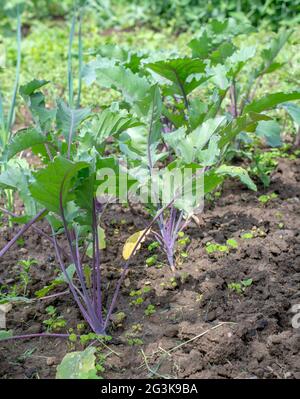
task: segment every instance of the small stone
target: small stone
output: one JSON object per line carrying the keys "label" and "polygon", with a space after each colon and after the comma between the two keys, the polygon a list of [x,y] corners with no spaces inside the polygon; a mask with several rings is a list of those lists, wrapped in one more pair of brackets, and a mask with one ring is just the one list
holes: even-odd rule
{"label": "small stone", "polygon": [[174,325],[174,326],[167,327],[164,333],[164,336],[171,338],[176,337],[178,334],[178,326]]}
{"label": "small stone", "polygon": [[129,278],[126,278],[124,281],[124,286],[127,288],[130,286],[131,282]]}
{"label": "small stone", "polygon": [[211,311],[207,314],[206,321],[210,321],[210,322],[215,320],[216,318],[216,313],[215,311]]}
{"label": "small stone", "polygon": [[5,284],[11,284],[15,282],[15,279],[14,278],[10,278],[5,280]]}
{"label": "small stone", "polygon": [[57,358],[55,357],[47,357],[46,362],[46,363],[48,366],[52,366],[56,364],[57,362]]}
{"label": "small stone", "polygon": [[30,334],[35,334],[40,333],[41,329],[41,328],[40,324],[36,323],[37,324],[34,324],[28,328],[27,333]]}
{"label": "small stone", "polygon": [[0,305],[0,329],[6,329],[6,314],[12,309],[12,305],[9,303],[4,304]]}
{"label": "small stone", "polygon": [[19,250],[20,254],[27,254],[28,252],[29,251],[25,248],[22,248]]}

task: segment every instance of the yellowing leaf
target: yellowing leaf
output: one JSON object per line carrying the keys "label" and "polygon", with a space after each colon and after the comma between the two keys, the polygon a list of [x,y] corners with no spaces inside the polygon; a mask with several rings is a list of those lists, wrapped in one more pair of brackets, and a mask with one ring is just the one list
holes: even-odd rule
{"label": "yellowing leaf", "polygon": [[145,234],[143,238],[140,242],[136,249],[135,248],[135,247],[137,243],[145,232],[145,230],[141,230],[131,235],[126,241],[124,245],[122,255],[125,260],[128,260],[133,253],[133,251],[135,252],[140,249],[141,243],[145,240],[146,236],[150,233],[150,230]]}

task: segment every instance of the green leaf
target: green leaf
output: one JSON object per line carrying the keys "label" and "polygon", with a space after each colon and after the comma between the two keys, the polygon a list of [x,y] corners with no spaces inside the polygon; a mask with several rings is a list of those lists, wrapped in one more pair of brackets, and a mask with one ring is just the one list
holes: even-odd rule
{"label": "green leaf", "polygon": [[101,145],[109,136],[118,135],[123,132],[132,127],[139,126],[143,124],[131,115],[122,110],[118,112],[114,112],[109,109],[106,109],[98,115],[92,120],[92,129],[94,133],[97,144]]}
{"label": "green leaf", "polygon": [[20,197],[25,205],[25,210],[27,215],[35,215],[37,211],[36,205],[30,194],[29,187],[29,182],[31,178],[31,173],[28,165],[25,159],[11,159],[6,165],[6,169],[0,176],[0,186],[18,191]]}
{"label": "green leaf", "polygon": [[227,239],[226,244],[232,248],[237,249],[238,247],[238,242],[234,239],[230,238],[232,239]]}
{"label": "green leaf", "polygon": [[296,104],[287,102],[289,103],[284,103],[280,106],[286,110],[293,120],[299,127],[300,125],[300,106]]}
{"label": "green leaf", "polygon": [[83,351],[73,352],[66,354],[61,363],[57,368],[56,379],[101,379],[97,375],[96,365],[95,367],[96,355],[95,357],[96,348],[92,347],[88,347]]}
{"label": "green leaf", "polygon": [[69,191],[71,187],[71,180],[77,173],[80,170],[88,167],[88,163],[82,162],[74,163],[60,156],[57,157],[43,169],[34,174],[35,180],[29,187],[31,194],[35,199],[37,201],[50,211],[60,214],[60,194],[62,183],[64,183],[64,186],[62,194],[63,207],[69,199]]}
{"label": "green leaf", "polygon": [[216,188],[223,182],[224,178],[224,177],[217,174],[213,171],[207,171],[209,172],[205,172],[204,179],[204,193],[207,194],[211,192]]}
{"label": "green leaf", "polygon": [[254,101],[244,107],[243,114],[244,114],[248,112],[254,112],[259,113],[268,109],[273,108],[282,103],[289,101],[300,99],[300,92],[296,92],[286,93],[281,92],[270,94],[269,94],[265,96],[259,100]]}
{"label": "green leaf", "polygon": [[98,186],[96,194],[99,201],[108,194],[113,198],[120,198],[121,201],[127,202],[127,198],[128,192],[131,186],[137,182],[137,180],[129,174],[127,169],[123,166],[113,157],[106,158],[101,158],[97,160],[97,178],[96,182]]}
{"label": "green leaf", "polygon": [[43,80],[37,80],[35,79],[27,84],[20,87],[20,93],[26,102],[32,114],[36,127],[42,132],[46,132],[50,130],[51,124],[54,118],[56,113],[56,109],[50,109],[46,108],[45,99],[43,93],[37,90],[45,85],[50,82]]}
{"label": "green leaf", "polygon": [[225,65],[219,64],[218,65],[210,67],[207,68],[207,73],[211,80],[217,87],[223,91],[227,89],[230,85],[230,83],[228,79],[228,72],[229,70]]}
{"label": "green leaf", "polygon": [[59,99],[57,102],[58,107],[57,111],[56,116],[57,127],[61,130],[69,146],[71,145],[74,135],[79,126],[82,122],[91,112],[89,108],[73,109],[68,107],[63,100]]}
{"label": "green leaf", "polygon": [[189,134],[186,134],[185,128],[182,127],[172,132],[164,134],[163,138],[165,142],[169,144],[174,150],[178,157],[182,159],[186,164],[193,162],[198,155],[202,159],[212,159],[212,152],[216,152],[218,148],[215,148],[216,151],[213,150],[213,143],[209,150],[210,154],[200,153],[201,150],[206,146],[213,135],[225,121],[225,117],[221,116],[213,119],[209,119],[207,120]]}
{"label": "green leaf", "polygon": [[280,125],[277,122],[272,120],[273,121],[260,121],[257,126],[256,130],[256,134],[260,137],[264,138],[266,141],[267,145],[271,146],[272,147],[279,147],[282,145],[281,136],[280,138],[281,129]]}
{"label": "green leaf", "polygon": [[160,92],[157,85],[153,85],[143,100],[139,102],[139,106],[142,111],[143,115],[141,118],[143,125],[134,127],[127,130],[125,134],[120,137],[120,148],[131,160],[140,160],[145,165],[149,167],[154,165],[160,159],[163,154],[156,151],[161,134],[161,125],[160,118],[162,111],[162,101]]}
{"label": "green leaf", "polygon": [[4,154],[4,157],[7,157],[7,161],[8,160],[18,153],[25,150],[30,148],[36,145],[46,143],[48,140],[46,136],[40,133],[37,130],[30,128],[19,131],[13,137],[11,141],[8,145],[7,149]]}
{"label": "green leaf", "polygon": [[193,131],[191,132],[189,136],[191,137],[193,144],[197,151],[202,150],[208,142],[214,133],[223,125],[227,118],[223,116],[219,116],[214,118],[208,119],[201,125]]}
{"label": "green leaf", "polygon": [[254,280],[250,278],[248,279],[242,280],[241,282],[244,287],[248,287],[252,285],[253,281]]}
{"label": "green leaf", "polygon": [[[176,90],[176,94],[187,95],[193,90],[206,80],[207,80],[207,76],[201,76],[204,80],[200,79],[199,75],[204,74],[206,65],[201,59],[180,58],[173,59],[164,61],[158,61],[154,63],[149,63],[145,65],[148,68],[159,75],[170,81],[175,84]],[[192,79],[188,80],[189,76]]]}
{"label": "green leaf", "polygon": [[242,115],[235,119],[219,131],[221,137],[219,141],[219,148],[221,149],[225,147],[234,140],[237,135],[244,131],[249,132],[255,132],[258,123],[262,120],[271,120],[271,118],[266,115],[253,113],[252,112],[247,115]]}
{"label": "green leaf", "polygon": [[222,165],[216,169],[216,173],[219,175],[225,175],[233,177],[238,177],[242,183],[243,183],[250,189],[254,191],[257,191],[257,187],[249,176],[247,171],[241,167],[225,165]]}
{"label": "green leaf", "polygon": [[129,69],[122,66],[118,66],[111,62],[109,62],[105,59],[99,59],[86,66],[82,74],[89,85],[97,78],[97,82],[103,87],[120,91],[124,97],[126,102],[133,105],[135,110],[139,116],[143,115],[143,110],[140,109],[138,103],[143,100],[149,91],[150,85],[146,79],[134,73]]}
{"label": "green leaf", "polygon": [[199,163],[203,166],[211,166],[217,162],[220,151],[219,146],[218,148],[219,135],[213,135],[209,141],[207,149],[201,150],[197,152],[197,159]]}
{"label": "green leaf", "polygon": [[11,303],[31,303],[32,301],[32,300],[26,297],[20,296],[11,296],[5,295],[4,297],[0,296],[0,304]]}
{"label": "green leaf", "polygon": [[1,330],[0,333],[0,341],[2,340],[13,336],[12,333],[12,331],[5,330]]}
{"label": "green leaf", "polygon": [[272,40],[269,46],[269,48],[263,50],[261,53],[263,59],[263,63],[262,64],[258,70],[258,76],[261,74],[266,73],[270,73],[282,65],[283,64],[275,63],[273,62],[285,44],[289,38],[291,36],[292,32],[291,30],[287,30],[285,31],[279,32],[277,36],[273,39]]}
{"label": "green leaf", "polygon": [[21,86],[20,87],[19,91],[22,97],[24,98],[30,96],[38,89],[39,89],[49,83],[49,82],[50,81],[33,79],[33,80],[26,84]]}

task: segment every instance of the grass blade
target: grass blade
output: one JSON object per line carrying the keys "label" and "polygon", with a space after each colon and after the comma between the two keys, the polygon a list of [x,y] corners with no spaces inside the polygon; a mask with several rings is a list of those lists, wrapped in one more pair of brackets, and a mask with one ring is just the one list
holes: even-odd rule
{"label": "grass blade", "polygon": [[17,24],[17,56],[16,75],[15,82],[12,99],[7,123],[8,139],[10,139],[12,126],[14,117],[16,102],[16,97],[19,84],[20,71],[21,59],[21,16],[18,9]]}

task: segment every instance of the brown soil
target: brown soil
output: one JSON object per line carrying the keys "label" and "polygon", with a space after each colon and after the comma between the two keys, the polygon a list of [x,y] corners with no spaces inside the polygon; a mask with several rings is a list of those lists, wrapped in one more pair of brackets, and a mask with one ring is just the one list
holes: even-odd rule
{"label": "brown soil", "polygon": [[[145,266],[145,259],[150,256],[146,244],[136,256],[123,286],[116,311],[126,313],[126,320],[119,326],[112,326],[110,333],[113,339],[109,346],[114,352],[107,357],[103,377],[108,378],[141,378],[167,376],[182,378],[300,378],[300,331],[291,326],[291,305],[300,303],[299,283],[300,279],[300,160],[280,160],[269,190],[252,193],[236,182],[226,183],[222,197],[213,204],[207,203],[200,226],[190,226],[187,232],[191,240],[187,248],[188,258],[178,258],[177,274],[174,281],[168,267]],[[57,364],[67,352],[75,348],[65,339],[40,338],[0,343],[0,378],[54,378]],[[0,278],[10,287],[18,283],[18,260],[30,257],[38,260],[39,265],[32,268],[28,297],[34,297],[34,292],[50,282],[58,273],[53,251],[50,244],[31,230],[25,238],[25,244],[10,251],[0,263]],[[105,282],[109,299],[120,270],[122,245],[131,233],[143,227],[143,219],[132,215],[129,210],[118,210],[110,209],[104,220],[108,243],[107,248],[102,254],[103,266],[106,271]],[[69,294],[53,299],[36,301],[29,305],[17,304],[8,314],[8,328],[13,330],[14,334],[26,334],[46,331],[42,321],[48,318],[44,308],[53,304],[67,321],[67,328],[75,327],[82,318]],[[208,241],[223,244],[230,238],[236,238],[239,247],[226,253],[206,254],[205,245]],[[129,304],[132,299],[129,293],[146,285],[152,290],[144,295],[144,301],[140,306]],[[228,284],[251,278],[254,282],[240,294],[228,289]],[[257,199],[260,194],[274,191],[279,196],[263,206]],[[8,228],[2,226],[0,242],[1,248],[13,235]],[[154,304],[157,312],[147,317],[144,312],[149,303]],[[128,345],[131,337],[142,339],[141,345]],[[253,231],[252,239],[242,238],[243,233]],[[192,341],[176,348],[180,344],[193,338]],[[159,254],[159,260],[164,262],[163,256]],[[56,290],[65,291],[66,286]]]}

